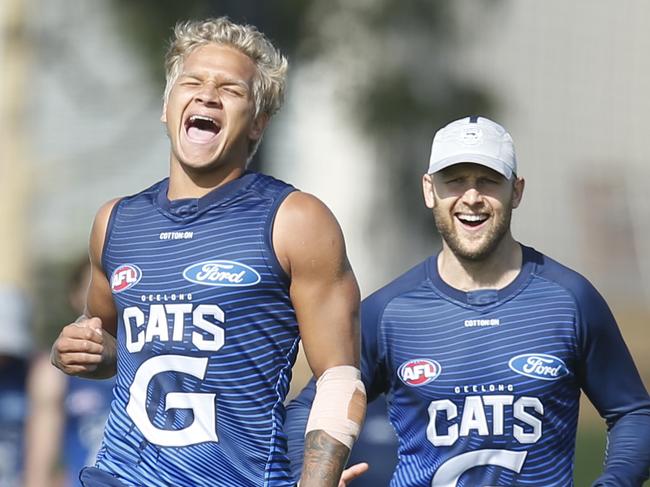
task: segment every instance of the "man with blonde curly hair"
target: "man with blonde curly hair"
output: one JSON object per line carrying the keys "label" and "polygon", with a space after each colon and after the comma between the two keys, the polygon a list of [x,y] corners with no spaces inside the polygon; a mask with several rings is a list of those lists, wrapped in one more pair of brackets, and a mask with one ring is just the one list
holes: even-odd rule
{"label": "man with blonde curly hair", "polygon": [[282,106],[288,61],[257,28],[220,18],[179,23],[166,58],[166,85],[162,117],[171,143],[170,176],[138,194],[109,201],[98,211],[90,236],[92,276],[83,317],[63,328],[52,349],[52,363],[68,374],[98,378],[116,376],[113,403],[96,464],[81,471],[84,486],[294,486],[286,453],[283,405],[300,339],[319,384],[306,439],[302,486],[335,486],[365,413],[365,392],[359,373],[358,287],[347,258],[342,233],[334,216],[321,201],[275,178],[246,170],[272,115]]}

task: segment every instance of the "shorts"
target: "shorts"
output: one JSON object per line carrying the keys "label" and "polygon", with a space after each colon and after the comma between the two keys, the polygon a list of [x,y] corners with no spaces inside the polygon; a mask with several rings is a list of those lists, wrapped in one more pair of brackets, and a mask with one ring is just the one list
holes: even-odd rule
{"label": "shorts", "polygon": [[122,483],[119,479],[112,475],[95,467],[86,467],[80,471],[79,478],[83,487],[128,487],[126,484]]}

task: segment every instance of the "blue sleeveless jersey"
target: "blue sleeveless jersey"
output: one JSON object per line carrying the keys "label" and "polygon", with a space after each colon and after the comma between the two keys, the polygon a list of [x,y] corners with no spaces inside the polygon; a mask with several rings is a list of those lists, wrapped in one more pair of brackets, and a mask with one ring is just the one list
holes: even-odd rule
{"label": "blue sleeveless jersey", "polygon": [[[504,486],[565,487],[573,485],[573,464],[580,391],[584,390],[610,428],[610,459],[598,486],[639,486],[646,477],[650,458],[650,400],[605,301],[585,278],[530,248],[523,247],[523,266],[517,278],[504,289],[465,292],[449,287],[438,274],[436,257],[431,257],[364,300],[361,311],[362,331],[362,374],[370,400],[386,392],[390,419],[399,438],[398,463],[390,484],[394,487],[467,487]],[[307,390],[298,398],[296,414],[292,403],[288,428],[291,433],[292,459],[300,456],[294,419],[304,423],[312,390]]]}
{"label": "blue sleeveless jersey", "polygon": [[104,269],[110,280],[118,316],[118,367],[114,397],[96,467],[115,475],[126,485],[167,486],[292,486],[286,452],[286,437],[282,430],[285,413],[283,404],[299,344],[298,326],[289,295],[289,282],[272,249],[272,226],[278,206],[294,188],[269,176],[249,172],[213,191],[200,199],[167,200],[168,179],[138,194],[118,201],[109,222],[103,255]]}

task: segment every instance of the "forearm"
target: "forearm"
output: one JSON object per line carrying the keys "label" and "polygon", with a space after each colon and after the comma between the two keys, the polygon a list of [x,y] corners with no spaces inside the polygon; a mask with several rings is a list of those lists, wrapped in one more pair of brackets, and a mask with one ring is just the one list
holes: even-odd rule
{"label": "forearm", "polygon": [[608,445],[604,470],[602,475],[594,482],[593,487],[640,487],[649,478],[650,458],[650,409],[644,408],[627,414],[619,419],[608,433]]}
{"label": "forearm", "polygon": [[306,486],[337,486],[343,469],[347,461],[351,448],[359,433],[365,415],[366,405],[365,387],[360,378],[360,370],[350,366],[338,366],[326,370],[316,382],[316,393],[306,428],[305,449],[302,478]]}
{"label": "forearm", "polygon": [[321,430],[315,430],[308,433],[305,438],[305,447],[302,473],[300,483],[300,487],[334,487],[338,486],[341,474],[350,454],[350,450],[340,442]]}

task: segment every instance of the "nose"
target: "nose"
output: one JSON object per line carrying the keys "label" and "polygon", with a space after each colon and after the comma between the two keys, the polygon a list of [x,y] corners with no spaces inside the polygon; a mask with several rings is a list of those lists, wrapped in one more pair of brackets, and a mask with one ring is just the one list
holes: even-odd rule
{"label": "nose", "polygon": [[482,194],[478,191],[474,185],[467,189],[464,193],[462,197],[463,202],[471,206],[481,202],[482,200]]}
{"label": "nose", "polygon": [[203,83],[200,90],[196,93],[195,97],[195,101],[206,106],[220,106],[221,104],[218,87],[213,82]]}

